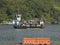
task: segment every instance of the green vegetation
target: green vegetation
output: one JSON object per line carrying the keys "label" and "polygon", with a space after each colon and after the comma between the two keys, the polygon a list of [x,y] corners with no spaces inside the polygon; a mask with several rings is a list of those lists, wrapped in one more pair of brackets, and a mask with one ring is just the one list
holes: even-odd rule
{"label": "green vegetation", "polygon": [[32,19],[35,20],[40,20],[43,15],[43,18],[46,24],[47,23],[60,23],[60,0],[0,0],[0,22],[4,21],[8,21],[14,19],[17,12],[18,6],[20,9],[20,11],[22,15],[22,21],[24,20],[28,20],[27,21]]}

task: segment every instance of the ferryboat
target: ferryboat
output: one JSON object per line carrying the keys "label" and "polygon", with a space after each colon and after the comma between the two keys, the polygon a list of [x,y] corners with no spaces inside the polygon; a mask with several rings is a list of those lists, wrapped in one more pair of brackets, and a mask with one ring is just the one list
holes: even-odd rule
{"label": "ferryboat", "polygon": [[29,23],[20,23],[17,21],[15,21],[13,26],[15,27],[13,28],[20,29],[32,28],[44,28],[44,24],[35,24],[31,23],[33,24]]}
{"label": "ferryboat", "polygon": [[36,23],[33,21],[28,22],[24,23],[21,23],[21,14],[19,12],[16,16],[16,18],[17,19],[13,20],[13,27],[17,29],[21,29],[32,28],[44,28],[44,21],[41,20],[38,24],[36,21]]}

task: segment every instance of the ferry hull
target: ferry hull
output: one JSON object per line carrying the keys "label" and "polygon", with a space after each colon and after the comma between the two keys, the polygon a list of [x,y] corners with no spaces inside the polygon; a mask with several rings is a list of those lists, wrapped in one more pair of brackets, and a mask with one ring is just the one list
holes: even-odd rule
{"label": "ferry hull", "polygon": [[22,29],[33,28],[44,28],[44,26],[43,25],[39,25],[33,26],[32,25],[28,26],[17,25],[13,27],[16,29]]}

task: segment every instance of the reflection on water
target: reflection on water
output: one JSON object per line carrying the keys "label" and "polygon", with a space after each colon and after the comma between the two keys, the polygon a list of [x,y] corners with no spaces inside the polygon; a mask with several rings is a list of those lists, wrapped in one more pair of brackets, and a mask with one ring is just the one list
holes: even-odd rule
{"label": "reflection on water", "polygon": [[37,37],[35,38],[42,37],[49,37],[51,39],[51,43],[60,43],[60,25],[46,25],[44,29],[14,29],[12,25],[0,25],[0,43],[18,43],[23,41],[21,40],[25,37]]}

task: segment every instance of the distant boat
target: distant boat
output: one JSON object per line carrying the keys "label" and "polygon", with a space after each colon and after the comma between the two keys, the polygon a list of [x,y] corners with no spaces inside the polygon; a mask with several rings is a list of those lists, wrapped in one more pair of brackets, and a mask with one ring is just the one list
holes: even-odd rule
{"label": "distant boat", "polygon": [[[14,28],[16,28],[16,29],[26,29],[26,28],[43,28],[44,25],[44,22],[43,21],[40,21],[40,23],[36,23],[31,21],[31,22],[27,22],[27,23],[21,23],[21,14],[19,13],[16,15],[16,19],[13,21],[13,26],[14,26]],[[19,12],[19,11],[18,11]]]}
{"label": "distant boat", "polygon": [[22,29],[31,28],[44,28],[44,21],[40,21],[40,23],[35,22],[37,23],[34,22],[30,22],[22,23],[20,22],[18,17],[17,16],[18,19],[14,20],[13,23],[14,28],[18,29]]}

